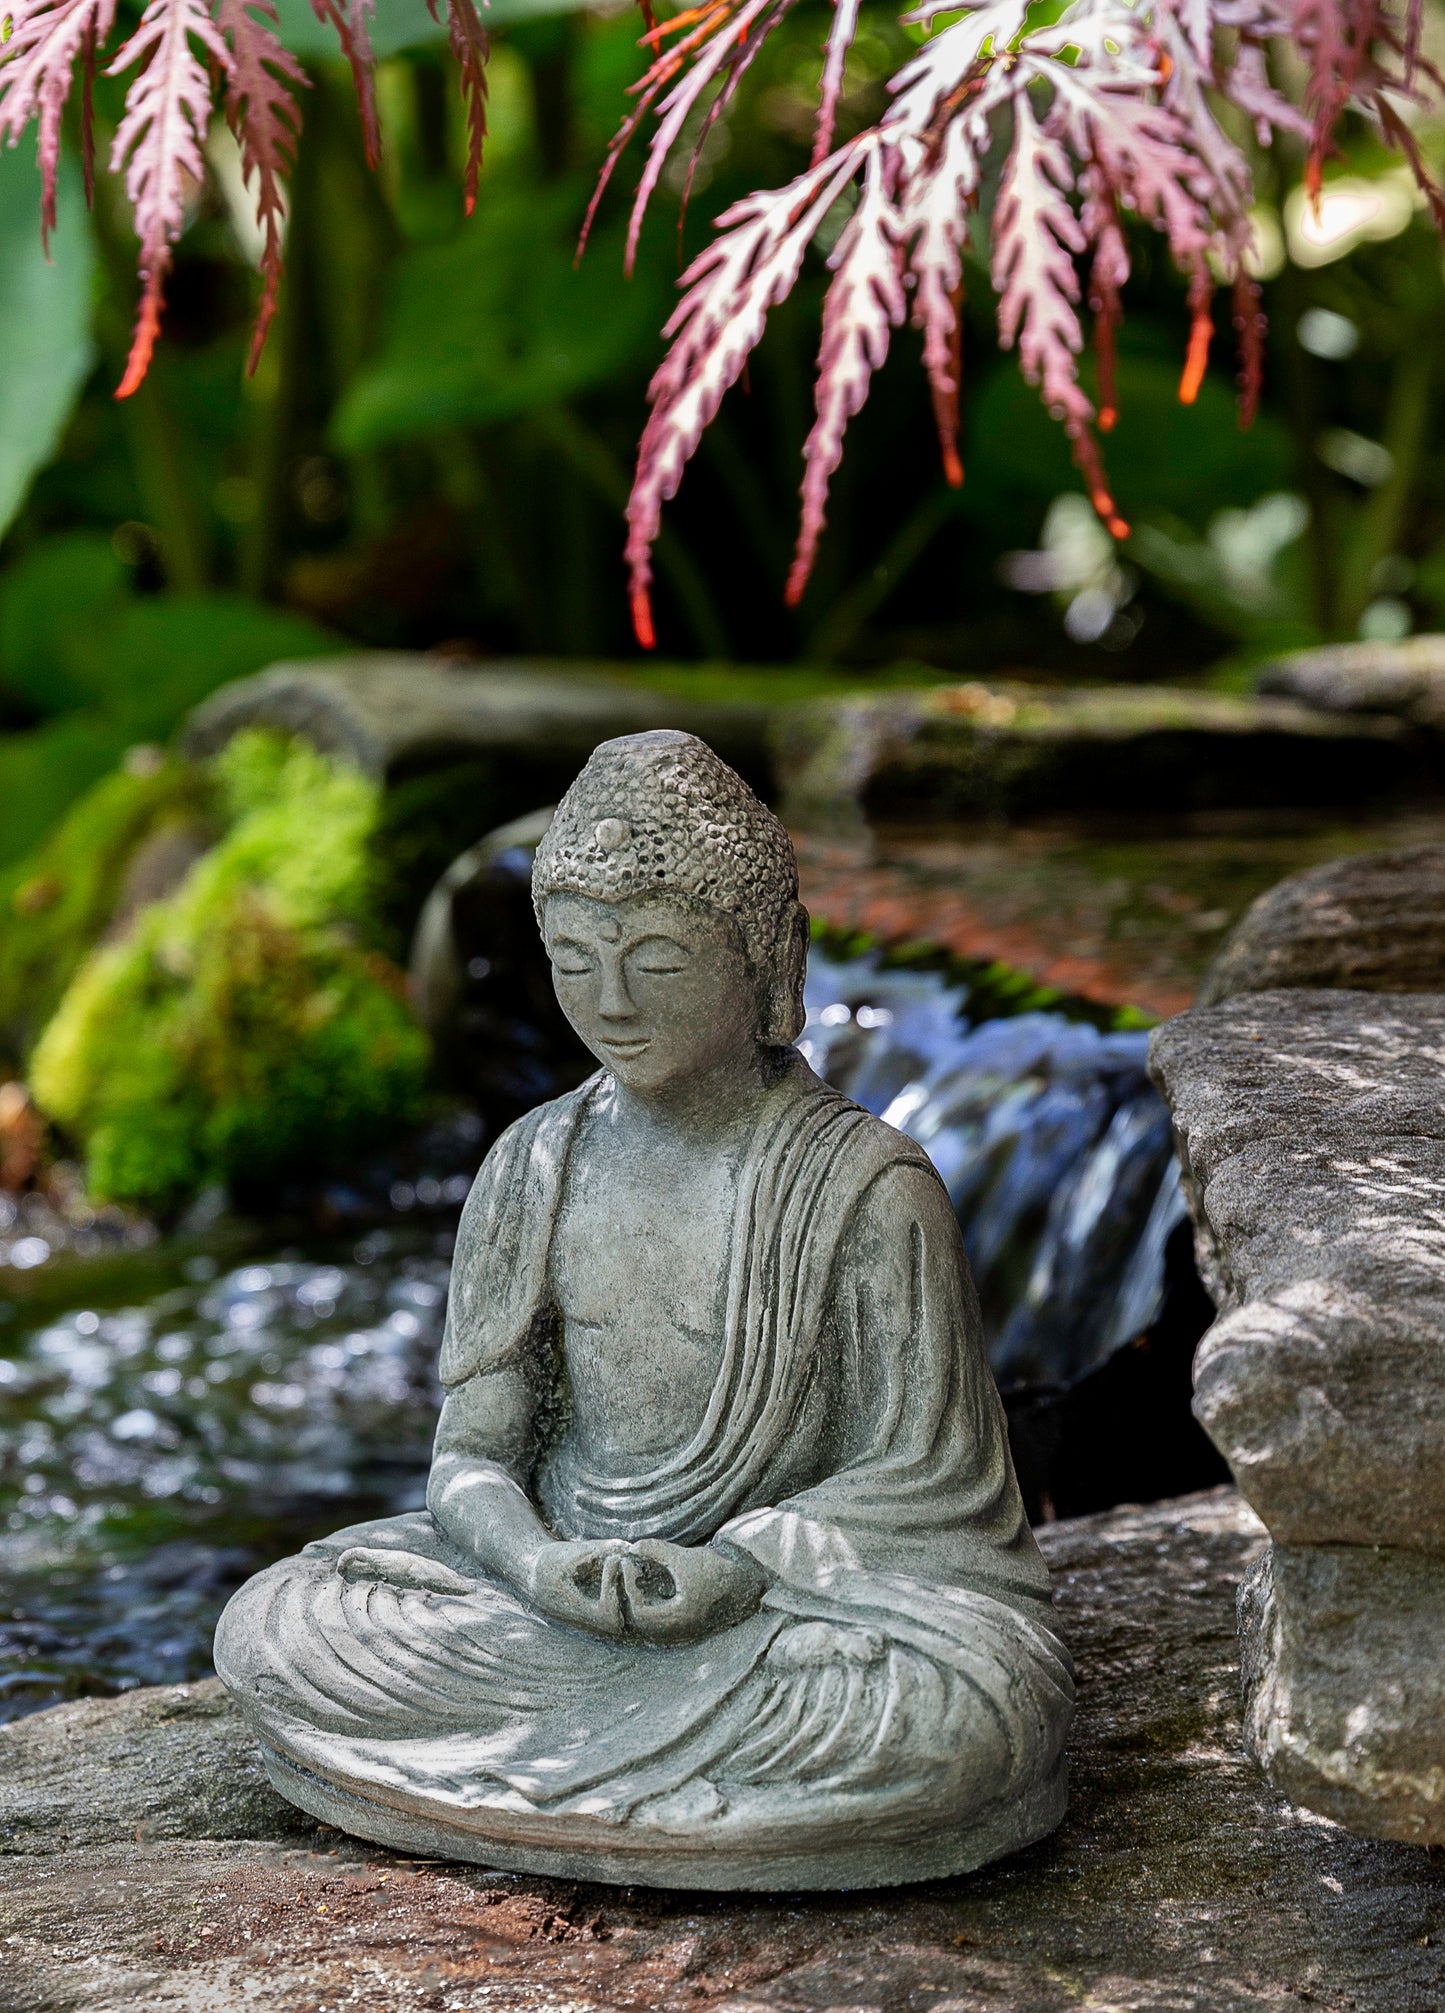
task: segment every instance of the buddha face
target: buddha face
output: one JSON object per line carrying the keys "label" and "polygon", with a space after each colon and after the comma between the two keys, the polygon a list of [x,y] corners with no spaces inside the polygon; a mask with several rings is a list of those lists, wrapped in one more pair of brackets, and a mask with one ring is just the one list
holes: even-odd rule
{"label": "buddha face", "polygon": [[546,900],[543,933],[559,1003],[579,1038],[625,1087],[646,1095],[701,1077],[730,1062],[747,1063],[757,1050],[758,990],[737,929],[726,916],[675,897],[647,894],[612,903],[561,892]]}

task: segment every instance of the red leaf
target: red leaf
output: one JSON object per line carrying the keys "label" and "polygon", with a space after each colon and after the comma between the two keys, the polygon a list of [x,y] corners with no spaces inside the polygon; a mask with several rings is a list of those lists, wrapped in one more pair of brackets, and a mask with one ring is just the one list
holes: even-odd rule
{"label": "red leaf", "polygon": [[840,461],[845,427],[866,401],[872,375],[886,360],[892,329],[902,324],[907,306],[903,283],[902,224],[888,187],[888,162],[882,145],[874,143],[865,154],[861,197],[828,262],[835,275],[825,298],[816,390],[816,417],[803,451],[806,467],[802,489],[803,511],[796,553],[784,592],[790,607],[800,601],[815,559],[831,478]]}
{"label": "red leaf", "polygon": [[311,0],[312,9],[318,20],[335,29],[344,55],[351,69],[357,95],[367,162],[373,169],[379,164],[381,147],[374,81],[375,61],[370,42],[369,23],[374,0]]}
{"label": "red leaf", "polygon": [[[37,150],[42,182],[41,225],[46,248],[56,220],[56,185],[62,119],[77,62],[87,75],[83,93],[88,104],[88,71],[96,50],[108,39],[114,19],[115,0],[16,0],[9,13],[12,32],[0,51],[0,138],[14,145],[33,118],[38,122]],[[82,131],[88,136],[90,121],[83,108]],[[91,186],[87,165],[87,194]]]}
{"label": "red leaf", "polygon": [[[467,217],[474,212],[484,143],[486,135],[488,37],[472,0],[448,0],[447,24],[449,45],[460,74],[461,89],[466,110],[468,144],[464,176],[464,207]],[[426,0],[433,19],[438,19],[438,0]]]}
{"label": "red leaf", "polygon": [[225,99],[225,116],[238,142],[246,185],[254,183],[257,218],[264,237],[260,264],[263,282],[248,358],[248,372],[254,372],[274,312],[283,263],[285,204],[283,178],[293,167],[301,114],[289,85],[307,86],[306,73],[274,33],[276,14],[271,0],[218,0],[217,23],[228,41],[232,58]]}
{"label": "red leaf", "polygon": [[144,289],[131,349],[117,399],[133,394],[146,374],[156,339],[173,248],[184,226],[187,186],[204,178],[203,142],[211,110],[211,79],[193,44],[199,44],[229,79],[232,54],[201,0],[150,0],[139,26],[110,67],[110,75],[140,66],[127,94],[125,110],[112,147],[111,170],[123,173],[140,243],[139,267]]}

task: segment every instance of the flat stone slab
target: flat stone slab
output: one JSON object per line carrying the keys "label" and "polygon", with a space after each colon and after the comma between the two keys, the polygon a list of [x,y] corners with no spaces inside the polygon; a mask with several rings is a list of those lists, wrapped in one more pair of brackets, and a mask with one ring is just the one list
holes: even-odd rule
{"label": "flat stone slab", "polygon": [[[1283,984],[1371,984],[1373,989],[1415,990],[1432,970],[1445,988],[1445,870],[1438,906],[1430,890],[1427,855],[1445,863],[1445,815],[1419,808],[1371,820],[1314,814],[1280,822],[1266,812],[1196,820],[1052,820],[996,827],[875,821],[861,838],[845,839],[795,831],[803,899],[815,919],[892,944],[925,939],[964,959],[1001,962],[1060,993],[1167,1017],[1188,1009],[1223,942],[1249,939],[1248,973],[1222,985],[1219,995]],[[1281,903],[1257,899],[1280,884],[1308,891],[1282,965],[1261,965],[1252,948],[1263,939],[1273,959]],[[1365,847],[1398,857],[1402,867],[1372,874],[1358,856]],[[1389,940],[1378,926],[1381,898],[1389,889]],[[1331,877],[1335,861],[1350,868],[1343,887]],[[1313,892],[1318,878],[1327,899],[1317,906]],[[1268,931],[1255,920],[1268,907]]]}
{"label": "flat stone slab", "polygon": [[1170,813],[1238,806],[1352,804],[1427,781],[1415,729],[1393,716],[1328,713],[1287,698],[1141,686],[1052,688],[1001,681],[823,698],[789,708],[774,722],[773,737],[788,822],[807,828],[846,830],[863,816],[993,818],[1118,809]]}
{"label": "flat stone slab", "polygon": [[1315,708],[1340,714],[1389,714],[1435,734],[1445,725],[1445,634],[1426,633],[1395,641],[1359,641],[1322,647],[1285,656],[1261,668],[1256,687],[1264,694],[1290,697]]}
{"label": "flat stone slab", "polygon": [[207,2013],[430,2008],[442,2013],[680,2013],[1104,2013],[1229,2013],[1303,2005],[1333,2013],[1425,2013],[1444,2004],[1445,1860],[1418,1848],[1364,1840],[1286,1806],[1241,1752],[1234,1591],[1263,1534],[1237,1495],[1223,1492],[1046,1527],[1040,1537],[1057,1578],[1060,1624],[1078,1657],[1081,1685],[1071,1815],[1048,1842],[972,1877],[901,1890],[823,1897],[716,1897],[608,1889],[406,1859],[309,1827],[266,1789],[240,1721],[213,1683],[57,1708],[0,1731],[0,2004],[6,2013]]}
{"label": "flat stone slab", "polygon": [[539,661],[461,664],[412,653],[382,651],[282,664],[222,687],[190,715],[183,733],[183,750],[195,759],[214,754],[244,727],[265,726],[300,735],[325,752],[344,756],[368,773],[389,780],[430,768],[485,757],[523,763],[539,803],[559,794],[601,739],[668,726],[696,732],[753,779],[769,766],[763,750],[768,708],[744,702],[699,702],[609,677],[605,669]]}

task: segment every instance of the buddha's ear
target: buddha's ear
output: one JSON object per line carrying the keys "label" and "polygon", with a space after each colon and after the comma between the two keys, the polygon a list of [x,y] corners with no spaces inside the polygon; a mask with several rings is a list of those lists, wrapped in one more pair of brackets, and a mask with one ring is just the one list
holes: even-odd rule
{"label": "buddha's ear", "polygon": [[777,941],[778,947],[764,995],[761,1038],[768,1046],[790,1045],[802,1031],[806,1018],[803,996],[810,940],[809,914],[800,902],[794,902],[780,924]]}

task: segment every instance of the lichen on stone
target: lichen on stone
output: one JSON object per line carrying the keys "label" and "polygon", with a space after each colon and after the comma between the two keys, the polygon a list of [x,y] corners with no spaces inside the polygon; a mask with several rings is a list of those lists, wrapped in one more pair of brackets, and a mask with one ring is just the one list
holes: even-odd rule
{"label": "lichen on stone", "polygon": [[379,786],[350,767],[267,731],[238,735],[210,766],[222,835],[171,895],[139,911],[123,938],[96,947],[72,979],[31,1058],[30,1084],[37,1103],[84,1151],[89,1189],[98,1198],[164,1207],[214,1181],[253,1183],[339,1159],[418,1116],[425,1094],[429,1049],[403,1002],[399,974],[367,941],[370,882],[368,843],[378,815]]}

